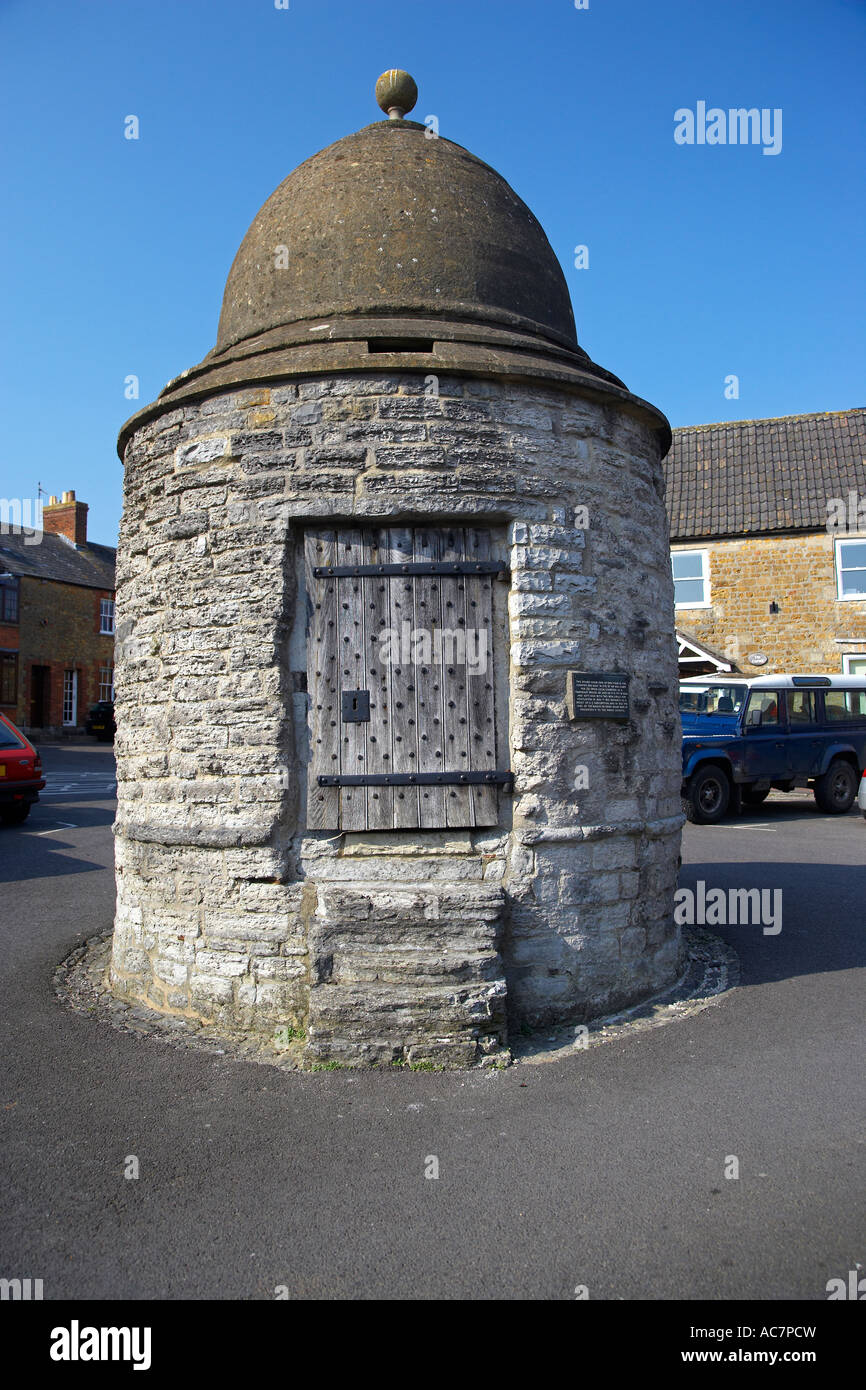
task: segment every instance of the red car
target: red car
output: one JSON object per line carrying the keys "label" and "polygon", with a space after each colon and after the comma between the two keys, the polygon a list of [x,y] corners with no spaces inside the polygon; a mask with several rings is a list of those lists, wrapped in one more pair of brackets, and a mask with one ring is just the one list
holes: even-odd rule
{"label": "red car", "polygon": [[29,742],[4,715],[0,714],[0,825],[13,825],[22,823],[29,814],[31,806],[38,798],[38,793],[45,785],[40,756]]}

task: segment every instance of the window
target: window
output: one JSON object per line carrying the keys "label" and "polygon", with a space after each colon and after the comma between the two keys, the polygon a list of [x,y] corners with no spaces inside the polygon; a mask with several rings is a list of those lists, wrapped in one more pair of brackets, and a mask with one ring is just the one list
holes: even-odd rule
{"label": "window", "polygon": [[846,674],[862,676],[866,676],[866,653],[852,653],[843,655],[843,669]]}
{"label": "window", "polygon": [[115,631],[115,604],[114,600],[108,599],[100,599],[100,634],[113,635]]}
{"label": "window", "polygon": [[680,686],[679,705],[681,713],[714,715],[718,714],[732,716],[740,711],[746,691],[744,687],[733,684],[719,684],[696,687]]}
{"label": "window", "polygon": [[751,730],[775,726],[779,723],[779,712],[780,697],[778,692],[766,690],[752,691],[746,717],[746,727]]}
{"label": "window", "polygon": [[18,653],[0,653],[0,705],[9,706],[17,705],[18,677]]}
{"label": "window", "polygon": [[839,600],[866,599],[866,538],[858,540],[836,540],[837,597]]}
{"label": "window", "polygon": [[26,746],[22,738],[6,724],[0,722],[0,749],[21,749]]}
{"label": "window", "polygon": [[0,579],[0,622],[10,624],[17,624],[19,620],[19,579],[11,577]]}
{"label": "window", "polygon": [[866,714],[866,691],[834,689],[824,691],[824,701],[825,719],[829,722],[848,722],[852,720],[858,720]]}
{"label": "window", "polygon": [[675,605],[679,608],[710,607],[709,588],[709,556],[707,550],[671,552],[671,558],[675,595]]}
{"label": "window", "polygon": [[64,726],[75,726],[77,721],[78,671],[67,669],[64,673],[62,722]]}
{"label": "window", "polygon": [[99,686],[99,695],[98,697],[100,701],[114,701],[114,667],[100,667]]}
{"label": "window", "polygon": [[789,724],[794,725],[812,724],[815,720],[815,704],[814,695],[811,691],[801,690],[788,691],[787,699],[788,705]]}

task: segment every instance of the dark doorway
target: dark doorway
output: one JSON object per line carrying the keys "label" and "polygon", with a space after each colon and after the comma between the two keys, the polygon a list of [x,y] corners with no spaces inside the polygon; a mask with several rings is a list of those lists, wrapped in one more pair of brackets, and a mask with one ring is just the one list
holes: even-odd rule
{"label": "dark doorway", "polygon": [[49,722],[50,686],[50,667],[42,665],[34,665],[31,669],[31,693],[30,726],[34,728],[41,728],[46,726]]}

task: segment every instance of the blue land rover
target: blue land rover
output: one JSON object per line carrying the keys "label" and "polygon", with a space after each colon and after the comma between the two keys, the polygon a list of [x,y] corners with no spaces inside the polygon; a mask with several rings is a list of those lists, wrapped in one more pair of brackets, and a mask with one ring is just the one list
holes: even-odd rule
{"label": "blue land rover", "polygon": [[830,814],[844,813],[852,807],[866,763],[866,677],[846,675],[770,675],[752,679],[721,675],[690,678],[680,684],[680,707],[682,722],[683,809],[689,821],[705,824],[719,822],[728,810],[761,803],[772,789],[786,791],[805,786],[812,788],[818,808]]}

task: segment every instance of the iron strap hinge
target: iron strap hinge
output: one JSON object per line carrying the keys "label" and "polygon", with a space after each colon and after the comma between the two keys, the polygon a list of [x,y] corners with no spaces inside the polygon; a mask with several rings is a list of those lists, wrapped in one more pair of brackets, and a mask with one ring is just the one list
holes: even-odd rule
{"label": "iron strap hinge", "polygon": [[498,561],[465,561],[452,561],[409,562],[400,564],[382,564],[319,566],[313,567],[313,576],[319,578],[411,576],[418,575],[474,575],[495,574],[507,578],[510,572],[507,566]]}
{"label": "iron strap hinge", "polygon": [[375,774],[348,774],[318,775],[318,786],[388,786],[425,785],[429,786],[448,785],[501,785],[509,788],[513,785],[514,775],[512,771],[490,771],[453,772],[430,772]]}

